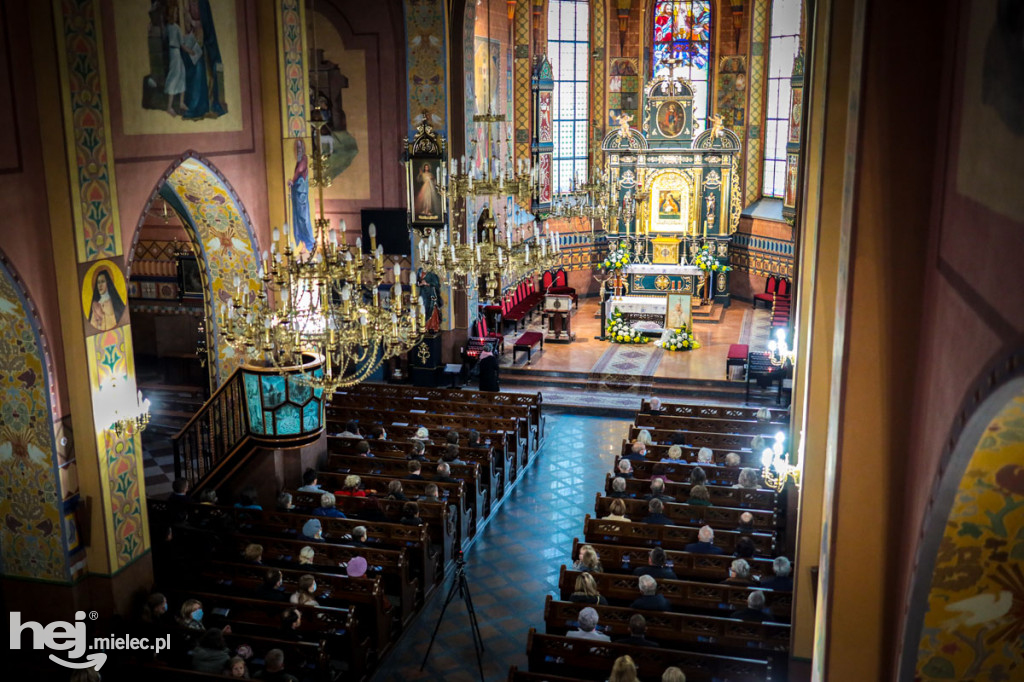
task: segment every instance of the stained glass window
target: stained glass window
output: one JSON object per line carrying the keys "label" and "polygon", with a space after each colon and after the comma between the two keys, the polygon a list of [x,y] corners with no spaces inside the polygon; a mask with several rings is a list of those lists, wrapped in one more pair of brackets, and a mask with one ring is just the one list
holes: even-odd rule
{"label": "stained glass window", "polygon": [[774,0],[772,4],[771,29],[769,51],[769,68],[765,123],[763,195],[780,198],[784,197],[786,176],[786,147],[789,131],[789,111],[793,63],[799,47],[801,0]]}
{"label": "stained glass window", "polygon": [[550,0],[548,15],[548,53],[552,66],[554,83],[553,106],[553,140],[554,146],[552,176],[554,193],[569,191],[574,177],[582,182],[587,180],[588,150],[589,10],[588,0]]}
{"label": "stained glass window", "polygon": [[708,111],[709,87],[709,71],[711,56],[712,15],[709,0],[657,0],[654,9],[653,36],[653,76],[673,75],[687,79],[694,87],[694,137],[705,128]]}

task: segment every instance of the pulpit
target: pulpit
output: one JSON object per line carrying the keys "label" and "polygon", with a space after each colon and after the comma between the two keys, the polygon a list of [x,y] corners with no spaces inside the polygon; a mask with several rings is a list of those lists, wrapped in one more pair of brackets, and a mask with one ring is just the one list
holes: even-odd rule
{"label": "pulpit", "polygon": [[543,316],[547,324],[548,341],[569,343],[575,339],[575,333],[571,330],[572,295],[557,295],[549,294],[544,297],[543,310]]}

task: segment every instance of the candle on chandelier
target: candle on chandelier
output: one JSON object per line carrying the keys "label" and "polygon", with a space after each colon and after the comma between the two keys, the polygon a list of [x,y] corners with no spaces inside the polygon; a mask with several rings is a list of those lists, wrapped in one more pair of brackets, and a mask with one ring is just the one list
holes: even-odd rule
{"label": "candle on chandelier", "polygon": [[376,228],[374,223],[370,223],[368,231],[369,235],[371,244],[371,250],[376,250]]}

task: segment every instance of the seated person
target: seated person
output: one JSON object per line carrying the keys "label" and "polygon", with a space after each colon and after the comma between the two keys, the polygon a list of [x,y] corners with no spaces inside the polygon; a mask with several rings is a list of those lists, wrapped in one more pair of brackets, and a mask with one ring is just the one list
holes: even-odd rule
{"label": "seated person", "polygon": [[633,474],[632,465],[629,459],[624,458],[619,460],[615,474],[617,477],[621,477],[625,479],[629,479],[633,478]]}
{"label": "seated person", "polygon": [[651,499],[648,504],[648,513],[641,522],[645,523],[663,525],[673,525],[672,519],[663,514],[664,506],[663,502],[659,499]]}
{"label": "seated person", "polygon": [[[617,521],[628,522],[631,520],[625,515],[626,509],[625,503],[620,499],[616,498],[610,503],[609,508],[610,514],[603,518],[602,520],[610,520]],[[624,480],[622,479],[613,479],[616,480]]]}
{"label": "seated person", "polygon": [[665,457],[660,461],[667,463],[678,463],[682,462],[682,448],[678,445],[671,445],[668,450]]}
{"label": "seated person", "polygon": [[612,479],[612,491],[609,495],[609,497],[623,499],[627,499],[632,497],[626,490],[627,484],[626,479],[621,476],[617,476]]}
{"label": "seated person", "polygon": [[370,443],[366,440],[359,440],[356,445],[356,452],[357,456],[368,457],[373,457],[371,450]]}
{"label": "seated person", "polygon": [[392,500],[406,501],[408,499],[404,494],[402,483],[399,479],[394,479],[388,482],[388,491],[385,499]]}
{"label": "seated person", "polygon": [[710,526],[706,525],[700,528],[698,532],[698,542],[694,543],[690,543],[685,546],[685,551],[692,553],[709,554],[723,554],[725,550],[714,545],[714,531]]}
{"label": "seated person", "polygon": [[442,460],[450,464],[464,464],[466,463],[459,458],[459,446],[456,444],[447,444],[444,455],[442,456]]}
{"label": "seated person", "polygon": [[756,554],[756,547],[751,537],[744,535],[737,540],[734,547],[734,556],[738,558],[750,559]]}
{"label": "seated person", "polygon": [[257,565],[262,565],[263,546],[255,543],[249,543],[244,549],[242,557],[244,562],[245,563]]}
{"label": "seated person", "polygon": [[665,464],[659,461],[654,464],[652,468],[651,480],[661,480],[667,484],[671,482],[666,474],[667,468]]}
{"label": "seated person", "polygon": [[225,643],[222,630],[218,628],[210,628],[203,633],[192,652],[191,666],[194,671],[206,673],[219,674],[225,672],[232,655]]}
{"label": "seated person", "polygon": [[417,503],[409,501],[405,503],[402,508],[402,517],[399,522],[404,525],[417,526],[424,525],[424,521],[419,515],[419,507]]}
{"label": "seated person", "polygon": [[347,518],[345,514],[336,508],[336,496],[326,492],[320,495],[320,507],[311,512],[317,516],[333,518]]}
{"label": "seated person", "polygon": [[630,636],[617,640],[617,643],[626,644],[635,646],[658,647],[659,644],[646,638],[646,620],[642,614],[633,614],[630,618],[628,623]]}
{"label": "seated person", "polygon": [[480,433],[475,429],[470,429],[467,433],[467,447],[473,448],[477,447],[481,447],[483,444]]}
{"label": "seated person", "polygon": [[761,582],[762,587],[774,590],[789,591],[793,590],[793,579],[791,573],[791,562],[786,556],[778,556],[773,562],[773,577]]}
{"label": "seated person", "polygon": [[[638,439],[631,444],[630,452],[625,457],[625,459],[635,461],[643,461],[646,459],[647,445]],[[641,431],[641,434],[646,432]]]}
{"label": "seated person", "polygon": [[292,604],[318,606],[315,596],[317,586],[315,576],[308,574],[299,577],[297,590],[291,596],[289,600]]}
{"label": "seated person", "polygon": [[278,495],[276,507],[277,511],[286,512],[290,512],[294,511],[295,507],[291,493],[283,492]]}
{"label": "seated person", "polygon": [[321,522],[317,519],[309,519],[304,524],[302,530],[303,540],[324,541]]}
{"label": "seated person", "polygon": [[436,483],[429,483],[424,486],[424,494],[418,497],[416,501],[433,502],[440,502],[441,500],[438,487]]}
{"label": "seated person", "polygon": [[256,591],[255,598],[270,601],[289,601],[289,595],[284,591],[282,586],[283,582],[282,571],[272,568],[267,570],[260,588]]}
{"label": "seated person", "polygon": [[413,438],[414,440],[423,442],[424,443],[429,443],[429,432],[427,428],[420,426],[422,427],[418,427]]}
{"label": "seated person", "polygon": [[589,572],[582,572],[577,578],[575,582],[575,590],[570,597],[570,601],[577,603],[585,603],[603,605],[608,605],[607,601],[598,591],[595,579]]}
{"label": "seated person", "polygon": [[637,437],[635,442],[639,442],[644,444],[645,446],[649,446],[653,443],[652,436],[650,430],[645,428],[639,430]]}
{"label": "seated person", "polygon": [[698,466],[693,468],[690,474],[689,481],[690,485],[700,485],[707,486],[707,477],[706,473],[702,467]]}
{"label": "seated person", "polygon": [[689,496],[687,503],[691,505],[706,506],[712,506],[708,489],[703,485],[698,484],[691,487]]}
{"label": "seated person", "polygon": [[573,564],[572,570],[588,572],[603,573],[603,568],[599,556],[594,548],[590,544],[585,544],[580,547],[578,559]]}
{"label": "seated person", "polygon": [[303,485],[298,488],[298,491],[303,492],[326,492],[318,484],[318,480],[317,471],[312,468],[307,468],[303,474]]}
{"label": "seated person", "polygon": [[262,506],[258,502],[258,497],[256,489],[252,486],[248,486],[239,493],[239,500],[234,506],[238,508],[258,510],[262,510]]}
{"label": "seated person", "polygon": [[765,608],[766,601],[764,592],[760,590],[752,590],[748,596],[747,601],[747,607],[735,610],[730,615],[730,617],[746,620],[758,621],[771,620],[772,616]]}
{"label": "seated person", "polygon": [[753,523],[753,515],[748,511],[741,513],[737,527],[737,531],[742,532],[754,532]]}
{"label": "seated person", "polygon": [[638,580],[638,585],[641,595],[630,604],[630,609],[643,610],[670,611],[671,608],[665,596],[657,593],[657,581],[649,575],[641,575]]}
{"label": "seated person", "polygon": [[728,584],[746,586],[752,584],[750,565],[745,559],[740,558],[734,560],[731,564],[729,570],[729,577],[722,584]]}
{"label": "seated person", "polygon": [[650,492],[644,496],[645,500],[659,499],[665,502],[673,502],[676,500],[673,497],[665,493],[665,483],[663,479],[659,478],[652,478],[650,485]]}
{"label": "seated person", "polygon": [[422,465],[420,460],[410,459],[408,463],[406,479],[417,480],[424,480],[424,477],[421,475]]}
{"label": "seated person", "polygon": [[451,476],[450,465],[446,462],[443,461],[437,464],[436,475],[433,481],[445,483],[455,483],[459,481]]}
{"label": "seated person", "polygon": [[730,467],[739,467],[741,464],[741,460],[740,455],[734,452],[732,452],[727,454],[724,460],[725,466]]}
{"label": "seated person", "polygon": [[733,488],[752,489],[757,489],[759,481],[757,471],[752,468],[743,468],[740,472],[738,479],[738,483],[733,486]]}
{"label": "seated person", "polygon": [[644,413],[652,415],[657,415],[661,414],[662,410],[662,402],[660,398],[656,397],[652,397],[650,400],[648,409]]}
{"label": "seated person", "polygon": [[295,608],[288,608],[282,614],[282,622],[279,635],[280,639],[296,641],[302,641],[303,638],[300,632],[302,620],[302,610]]}
{"label": "seated person", "polygon": [[358,423],[356,420],[349,420],[346,424],[345,431],[341,432],[337,437],[350,438],[361,438],[363,437],[360,431]]}
{"label": "seated person", "polygon": [[379,441],[387,440],[387,435],[385,427],[380,424],[376,424],[371,429],[371,433],[370,438],[373,440],[381,440]]}
{"label": "seated person", "polygon": [[707,447],[701,447],[698,452],[697,459],[697,463],[703,465],[713,465],[713,451]]}
{"label": "seated person", "polygon": [[596,630],[599,618],[597,611],[591,607],[586,607],[580,611],[578,618],[578,628],[567,633],[566,636],[570,638],[592,639],[600,641],[610,641],[610,637]]}
{"label": "seated person", "polygon": [[460,436],[458,432],[453,429],[449,429],[445,435],[445,440],[447,444],[451,444],[458,445],[460,441]]}
{"label": "seated person", "polygon": [[418,440],[413,440],[410,452],[407,458],[410,460],[414,460],[422,462],[429,461],[425,454],[425,446],[424,441]]}
{"label": "seated person", "polygon": [[298,678],[286,672],[284,662],[284,652],[280,649],[272,649],[264,656],[264,669],[256,673],[254,678],[268,682],[298,682]]}
{"label": "seated person", "polygon": [[342,488],[334,493],[336,496],[357,497],[366,497],[367,493],[361,486],[361,479],[358,475],[350,474],[345,477]]}
{"label": "seated person", "polygon": [[664,549],[660,547],[654,547],[649,554],[649,562],[648,566],[641,566],[634,569],[633,574],[637,576],[648,575],[658,580],[673,580],[677,579],[674,570],[666,566],[666,554]]}

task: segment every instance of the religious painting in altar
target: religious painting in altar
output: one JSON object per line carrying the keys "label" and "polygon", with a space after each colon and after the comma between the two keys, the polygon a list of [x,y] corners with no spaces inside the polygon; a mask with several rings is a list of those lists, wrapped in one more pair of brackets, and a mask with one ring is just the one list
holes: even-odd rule
{"label": "religious painting in altar", "polygon": [[90,265],[83,276],[81,291],[83,311],[86,323],[86,334],[112,330],[123,322],[127,308],[127,289],[122,270],[111,260],[101,260]]}
{"label": "religious painting in altar", "polygon": [[656,172],[650,179],[650,199],[642,204],[643,210],[641,225],[646,227],[645,231],[653,233],[690,233],[695,222],[695,184],[692,172],[688,170],[666,169]]}
{"label": "religious painting in altar", "polygon": [[359,151],[369,149],[369,125],[368,104],[370,96],[368,82],[366,49],[348,49],[332,20],[317,12],[313,14],[316,30],[316,47],[320,55],[310,63],[310,79],[315,88],[315,104],[324,112],[326,121],[319,127],[321,146],[328,159],[325,170],[332,183],[324,189],[325,199],[366,200],[371,199],[370,184],[370,155]]}
{"label": "religious painting in altar", "polygon": [[684,128],[685,120],[685,115],[681,104],[677,101],[669,101],[659,104],[657,111],[657,126],[659,131],[664,137],[671,138],[676,138],[681,134]]}
{"label": "religious painting in altar", "polygon": [[693,135],[694,115],[694,98],[692,90],[685,82],[671,79],[665,75],[654,79],[646,86],[642,130],[650,144],[660,147],[689,147]]}
{"label": "religious painting in altar", "polygon": [[239,14],[235,0],[154,0],[150,2],[113,2],[118,77],[124,130],[125,134],[161,134],[227,132],[242,130],[238,36]]}
{"label": "religious painting in altar", "polygon": [[746,57],[741,55],[721,56],[717,73],[716,106],[715,111],[723,117],[723,125],[732,128],[739,128],[745,126],[746,122],[745,112],[747,91]]}

